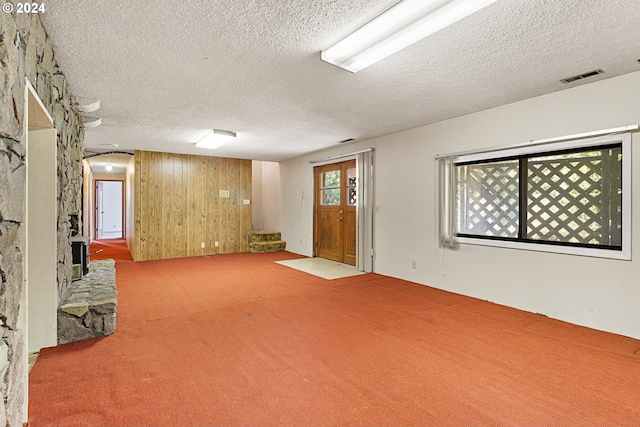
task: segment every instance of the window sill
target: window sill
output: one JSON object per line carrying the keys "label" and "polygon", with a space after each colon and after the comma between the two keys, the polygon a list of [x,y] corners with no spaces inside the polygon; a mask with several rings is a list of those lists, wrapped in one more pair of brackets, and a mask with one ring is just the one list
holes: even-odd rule
{"label": "window sill", "polygon": [[600,258],[623,260],[631,261],[631,253],[628,243],[626,246],[623,242],[623,251],[592,248],[572,247],[568,246],[548,245],[535,243],[517,242],[497,240],[478,239],[467,237],[458,237],[457,240],[460,244],[466,244],[514,249],[530,251],[553,253],[571,255]]}

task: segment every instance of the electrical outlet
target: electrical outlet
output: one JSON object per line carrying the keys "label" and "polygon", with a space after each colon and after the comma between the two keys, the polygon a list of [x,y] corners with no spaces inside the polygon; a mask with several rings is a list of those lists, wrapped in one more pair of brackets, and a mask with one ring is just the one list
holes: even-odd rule
{"label": "electrical outlet", "polygon": [[201,242],[201,248],[205,248],[205,242]]}
{"label": "electrical outlet", "polygon": [[414,261],[416,260],[412,261],[412,268],[415,269],[416,269],[416,261]]}
{"label": "electrical outlet", "polygon": [[219,247],[219,242],[217,241],[216,240],[214,246],[217,247]]}
{"label": "electrical outlet", "polygon": [[230,196],[230,191],[228,190],[219,190],[219,198],[229,198]]}

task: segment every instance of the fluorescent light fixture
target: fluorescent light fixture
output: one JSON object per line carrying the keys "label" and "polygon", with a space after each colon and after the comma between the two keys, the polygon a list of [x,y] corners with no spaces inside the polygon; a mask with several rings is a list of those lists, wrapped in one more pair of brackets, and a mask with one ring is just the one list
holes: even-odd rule
{"label": "fluorescent light fixture", "polygon": [[111,164],[107,164],[105,167],[106,171],[108,171],[108,172],[112,171],[113,168]]}
{"label": "fluorescent light fixture", "polygon": [[213,131],[205,136],[203,139],[196,143],[196,147],[202,148],[215,149],[236,137],[236,133],[229,131],[213,129]]}
{"label": "fluorescent light fixture", "polygon": [[321,51],[321,59],[353,73],[363,69],[424,38],[493,3],[498,0],[402,0],[390,9],[329,48]]}

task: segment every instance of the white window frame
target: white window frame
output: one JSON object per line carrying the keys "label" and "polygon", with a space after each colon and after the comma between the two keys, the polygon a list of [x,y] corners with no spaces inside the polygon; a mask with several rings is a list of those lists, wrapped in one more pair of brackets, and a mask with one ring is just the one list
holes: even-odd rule
{"label": "white window frame", "polygon": [[[456,157],[453,165],[469,162],[498,160],[503,158],[552,152],[616,144],[622,144],[622,250],[554,245],[539,242],[533,243],[518,241],[495,240],[470,237],[455,237],[455,244],[442,245],[454,248],[459,244],[466,244],[506,248],[542,252],[566,254],[602,258],[624,260],[631,260],[631,219],[632,215],[631,194],[632,181],[631,176],[631,132],[617,134],[588,138],[569,140],[541,145],[520,146],[487,152],[466,154],[462,153]],[[439,202],[441,210],[446,203],[455,206],[456,213],[459,207],[455,205],[455,192],[443,182],[437,184],[440,192],[444,193]],[[450,215],[439,215],[439,229],[451,230],[452,224],[447,224],[451,219]],[[441,158],[446,156],[437,156]]]}

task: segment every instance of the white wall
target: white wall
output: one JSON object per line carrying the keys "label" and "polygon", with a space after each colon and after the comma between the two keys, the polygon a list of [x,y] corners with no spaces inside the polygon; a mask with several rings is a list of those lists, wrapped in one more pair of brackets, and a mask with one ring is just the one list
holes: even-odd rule
{"label": "white wall", "polygon": [[254,160],[252,163],[252,197],[251,201],[252,207],[252,230],[260,230],[264,229],[263,218],[262,220],[263,210],[262,202],[263,198],[263,191],[262,184],[263,180],[262,173],[262,169],[263,162]]}
{"label": "white wall", "polygon": [[[262,220],[262,229],[270,231],[282,231],[283,227],[281,225],[284,218],[284,209],[282,203],[282,188],[280,184],[280,164],[273,162],[262,162]],[[293,244],[290,240],[287,244],[287,250],[294,252],[298,252],[296,248],[289,249]]]}
{"label": "white wall", "polygon": [[57,223],[58,219],[57,196],[57,133],[55,129],[43,129],[28,132],[27,149],[27,177],[26,210],[27,216],[26,247],[27,259],[26,266],[28,335],[27,340],[29,352],[37,352],[46,347],[57,346],[57,315],[58,301],[57,270],[58,266],[57,253]]}
{"label": "white wall", "polygon": [[[640,338],[640,314],[636,302],[640,300],[640,254],[631,261],[619,261],[491,247],[464,245],[457,251],[444,251],[437,248],[434,217],[434,154],[517,143],[530,140],[640,123],[640,72],[637,72],[409,130],[283,162],[263,177],[263,217],[266,225],[279,229],[288,243],[287,250],[305,255],[312,255],[312,241],[303,242],[304,236],[312,236],[313,175],[310,160],[371,147],[375,148],[374,205],[380,208],[374,219],[375,272],[483,299],[594,328]],[[640,224],[640,192],[635,190],[633,196],[633,224]],[[633,228],[632,247],[640,251],[640,226]],[[640,171],[640,147],[633,147],[633,168]],[[634,144],[640,143],[640,133],[634,133]],[[410,268],[412,260],[417,261],[417,269]],[[275,194],[273,198],[267,196],[272,190]],[[274,199],[273,205],[265,202]]]}

